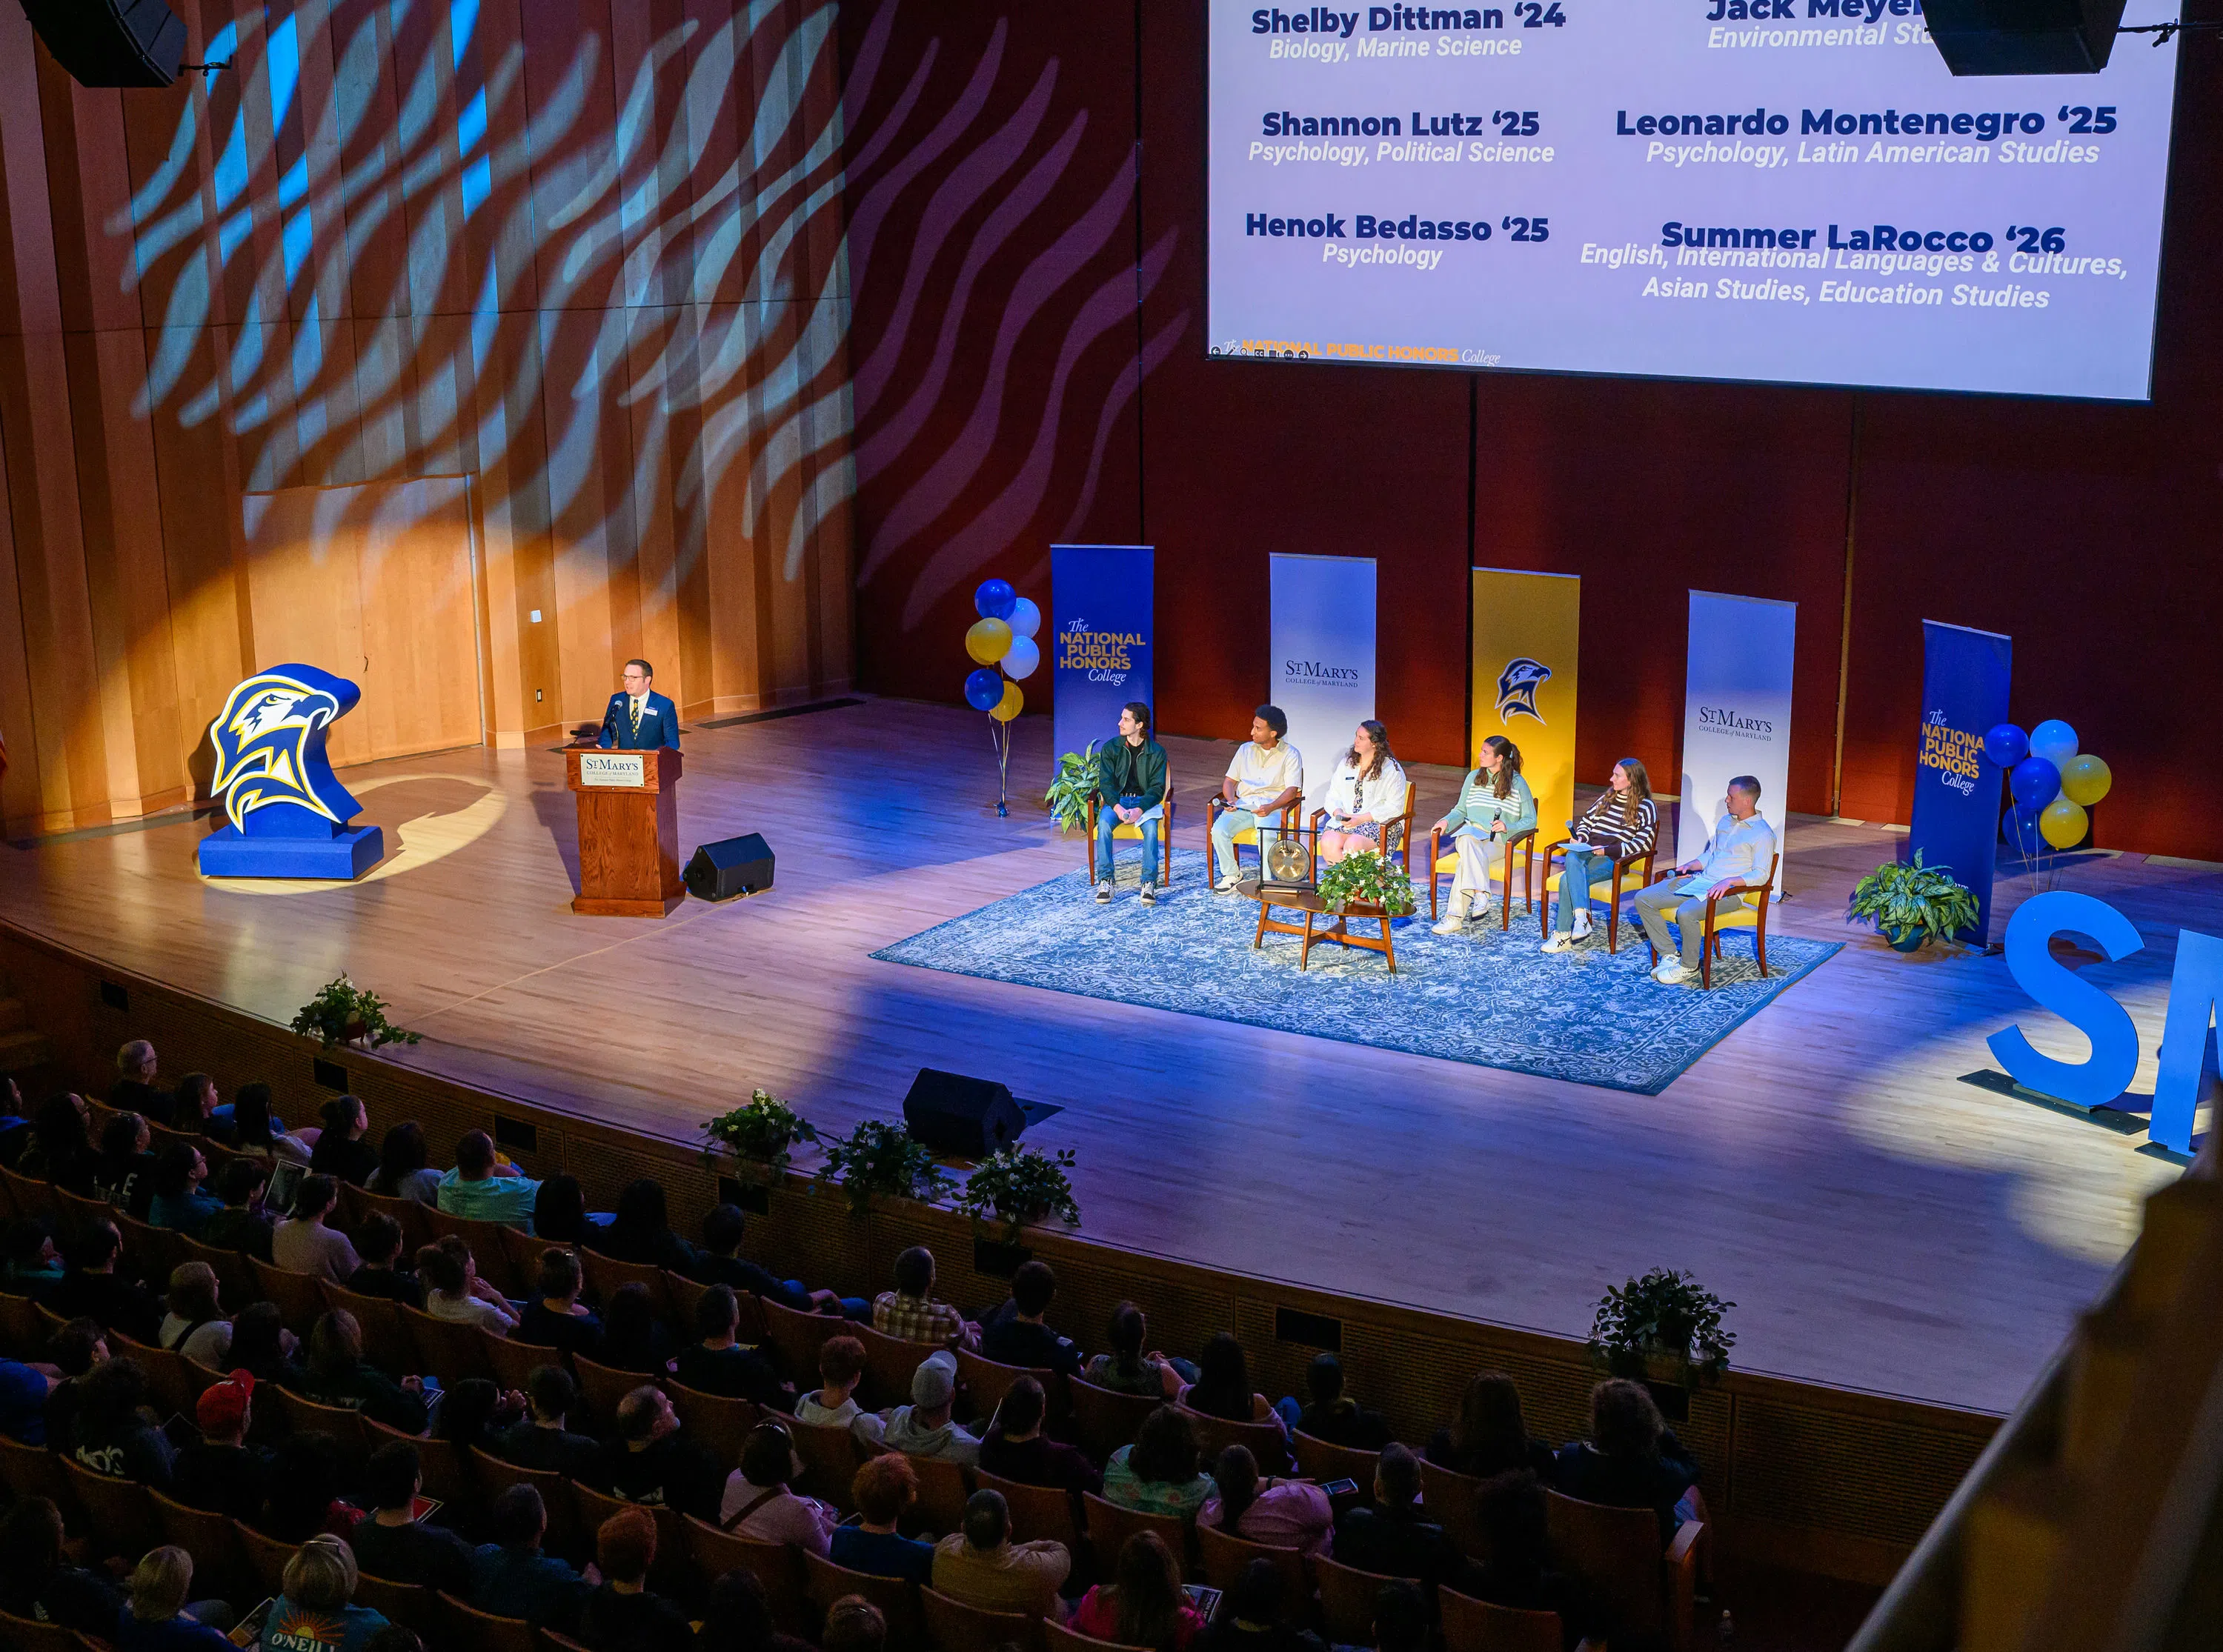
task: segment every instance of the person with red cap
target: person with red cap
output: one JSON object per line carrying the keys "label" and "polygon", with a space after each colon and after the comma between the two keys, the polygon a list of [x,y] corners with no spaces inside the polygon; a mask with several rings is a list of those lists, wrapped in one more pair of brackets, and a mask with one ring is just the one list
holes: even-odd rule
{"label": "person with red cap", "polygon": [[260,1517],[267,1489],[269,1460],[263,1452],[245,1444],[255,1381],[251,1372],[241,1368],[201,1392],[194,1416],[204,1439],[182,1449],[174,1466],[170,1496],[188,1506],[250,1523]]}

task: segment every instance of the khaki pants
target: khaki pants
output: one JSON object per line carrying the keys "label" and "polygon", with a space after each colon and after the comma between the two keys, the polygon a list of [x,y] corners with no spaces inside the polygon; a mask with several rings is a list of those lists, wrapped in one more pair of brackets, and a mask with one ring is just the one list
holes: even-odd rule
{"label": "khaki pants", "polygon": [[1645,888],[1634,897],[1637,914],[1652,944],[1663,960],[1678,951],[1675,938],[1670,936],[1668,926],[1672,920],[1679,932],[1679,953],[1683,966],[1694,975],[1701,969],[1705,905],[1705,895],[1686,895],[1678,893],[1676,883],[1663,883]]}
{"label": "khaki pants", "polygon": [[[1453,839],[1458,861],[1452,885],[1453,899],[1464,894],[1470,897],[1472,908],[1478,909],[1487,902],[1489,889],[1489,870],[1492,857],[1504,858],[1503,840],[1460,827]],[[1509,874],[1506,884],[1509,891]]]}

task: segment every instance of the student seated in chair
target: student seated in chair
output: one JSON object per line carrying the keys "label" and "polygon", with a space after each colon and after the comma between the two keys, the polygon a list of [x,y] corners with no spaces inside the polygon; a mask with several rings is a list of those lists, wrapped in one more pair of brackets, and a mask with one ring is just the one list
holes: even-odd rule
{"label": "student seated in chair", "polygon": [[936,1547],[931,1577],[933,1588],[962,1604],[988,1611],[1020,1613],[1057,1619],[1063,1616],[1057,1592],[1071,1571],[1072,1556],[1061,1542],[1046,1539],[1013,1543],[1008,1508],[1003,1495],[992,1490],[974,1492],[965,1505],[962,1529],[942,1538]]}
{"label": "student seated in chair", "polygon": [[[1535,799],[1521,772],[1522,760],[1517,745],[1500,734],[1483,740],[1477,765],[1464,780],[1458,804],[1432,828],[1453,838],[1458,859],[1449,912],[1433,928],[1437,934],[1455,934],[1472,917],[1482,915],[1489,903],[1489,864],[1492,847],[1537,826]],[[1510,896],[1510,857],[1506,850],[1506,897]]]}
{"label": "student seated in chair", "polygon": [[[1761,783],[1751,776],[1740,776],[1729,781],[1722,813],[1701,857],[1675,870],[1688,875],[1678,882],[1658,883],[1637,893],[1636,909],[1660,961],[1652,973],[1661,984],[1674,984],[1700,974],[1706,900],[1767,877],[1779,848],[1775,832],[1757,813]],[[1679,952],[1667,928],[1672,920],[1679,931]]]}
{"label": "student seated in chair", "polygon": [[1150,736],[1150,711],[1143,702],[1127,702],[1119,715],[1118,737],[1098,752],[1096,902],[1109,903],[1115,877],[1113,832],[1120,826],[1137,826],[1142,832],[1141,900],[1146,904],[1155,903],[1162,859],[1158,838],[1163,824],[1167,769],[1167,753]]}
{"label": "student seated in chair", "polygon": [[1431,1587],[1455,1579],[1462,1560],[1439,1523],[1427,1518],[1420,1501],[1422,1485],[1420,1457],[1407,1446],[1393,1442],[1382,1448],[1373,1481],[1374,1504],[1347,1507],[1336,1519],[1332,1557],[1341,1565],[1380,1574],[1417,1577]]}
{"label": "student seated in chair", "polygon": [[1383,826],[1402,813],[1407,789],[1407,778],[1391,750],[1383,723],[1371,718],[1359,724],[1330,782],[1323,801],[1327,819],[1318,837],[1318,858],[1323,864],[1333,864],[1357,851],[1369,850],[1386,854],[1390,847],[1383,839]]}
{"label": "student seated in chair", "polygon": [[1286,741],[1288,718],[1278,707],[1269,704],[1257,707],[1250,725],[1249,742],[1238,747],[1223,780],[1221,795],[1227,805],[1211,826],[1219,876],[1215,887],[1219,892],[1233,891],[1238,881],[1236,839],[1244,830],[1255,830],[1262,857],[1270,838],[1276,833],[1282,810],[1302,798],[1302,760],[1298,750]]}
{"label": "student seated in chair", "polygon": [[595,1438],[568,1430],[568,1415],[576,1398],[576,1385],[559,1364],[533,1366],[526,1379],[529,1415],[499,1435],[494,1448],[504,1460],[531,1469],[559,1472],[570,1478],[593,1479],[603,1448]]}
{"label": "student seated in chair", "polygon": [[837,1526],[831,1534],[829,1557],[834,1564],[858,1572],[900,1578],[923,1585],[929,1582],[935,1555],[932,1544],[904,1537],[898,1531],[898,1522],[916,1497],[916,1474],[902,1454],[891,1452],[874,1456],[860,1466],[852,1479],[851,1494],[859,1511],[859,1524]]}
{"label": "student seated in chair", "polygon": [[1700,1468],[1666,1423],[1647,1391],[1637,1382],[1610,1378],[1595,1385],[1590,1395],[1591,1438],[1564,1446],[1555,1459],[1554,1478],[1559,1492],[1581,1501],[1615,1507],[1652,1509],[1659,1519],[1663,1551],[1684,1520],[1705,1518],[1704,1503],[1696,1486]]}
{"label": "student seated in chair", "polygon": [[1571,839],[1562,847],[1561,879],[1552,935],[1542,944],[1546,952],[1565,952],[1592,933],[1591,883],[1611,879],[1614,864],[1651,850],[1656,832],[1656,812],[1645,764],[1629,757],[1616,763],[1606,789],[1571,827]]}

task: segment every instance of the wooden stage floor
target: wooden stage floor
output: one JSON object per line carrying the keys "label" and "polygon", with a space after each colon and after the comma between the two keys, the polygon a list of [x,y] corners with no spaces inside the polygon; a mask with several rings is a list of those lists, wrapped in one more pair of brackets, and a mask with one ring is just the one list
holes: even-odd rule
{"label": "wooden stage floor", "polygon": [[[757,829],[779,856],[770,895],[654,920],[574,918],[575,816],[557,753],[469,749],[352,769],[345,778],[388,835],[389,860],[360,884],[242,890],[198,880],[190,851],[205,826],[180,820],[0,849],[0,920],[280,1022],[341,970],[389,998],[396,1021],[426,1035],[394,1058],[673,1140],[760,1084],[828,1127],[896,1112],[914,1070],[929,1065],[1002,1078],[1019,1095],[1063,1107],[1028,1140],[1074,1149],[1086,1232],[1112,1242],[1277,1279],[1579,1337],[1604,1286],[1657,1264],[1684,1267],[1735,1303],[1740,1366],[1977,1409],[2010,1409],[2135,1234],[2142,1197],[2178,1173],[2122,1136],[1955,1082],[1990,1063],[1984,1036],[2020,1016],[2048,1052],[2079,1059],[2083,1041],[2028,1006],[1996,958],[1962,952],[1903,958],[1841,920],[1850,883],[1892,849],[1883,830],[1794,820],[1782,927],[1851,944],[1652,1098],[872,961],[872,950],[1076,865],[1079,839],[1059,839],[1034,805],[1050,769],[1049,720],[1021,719],[1013,751],[1014,813],[998,819],[984,719],[941,707],[876,702],[687,735],[680,812],[683,845]],[[2145,1044],[2138,1088],[2150,1089],[2176,924],[2223,932],[2223,870],[2121,857],[2076,866],[2061,882],[2113,900],[2149,939],[2144,952],[2093,971],[2131,1006]],[[1232,747],[1169,738],[1182,803],[1178,842],[1201,849],[1204,801]],[[1421,820],[1448,805],[1458,776],[1421,768]]]}

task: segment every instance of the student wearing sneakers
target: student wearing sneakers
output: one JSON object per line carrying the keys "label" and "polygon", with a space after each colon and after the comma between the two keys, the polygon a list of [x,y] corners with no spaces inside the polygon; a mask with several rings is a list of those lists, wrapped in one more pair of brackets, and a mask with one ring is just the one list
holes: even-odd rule
{"label": "student wearing sneakers", "polygon": [[1121,825],[1137,825],[1142,832],[1141,898],[1145,904],[1155,903],[1160,865],[1159,835],[1163,825],[1167,769],[1167,753],[1150,737],[1150,711],[1145,704],[1137,701],[1125,704],[1118,719],[1118,736],[1098,752],[1098,813],[1095,901],[1109,903],[1115,876],[1113,831]]}
{"label": "student wearing sneakers", "polygon": [[1593,880],[1610,876],[1614,863],[1651,850],[1656,832],[1656,811],[1645,765],[1638,758],[1620,759],[1610,775],[1608,788],[1572,826],[1571,840],[1563,846],[1561,883],[1552,934],[1542,945],[1546,952],[1563,952],[1590,934],[1592,928],[1590,886]]}
{"label": "student wearing sneakers", "polygon": [[1452,836],[1458,857],[1450,909],[1445,919],[1433,927],[1437,934],[1456,933],[1471,917],[1480,915],[1489,902],[1488,865],[1492,845],[1533,828],[1538,824],[1533,794],[1522,775],[1519,748],[1502,736],[1492,735],[1483,741],[1477,764],[1463,782],[1458,805],[1434,826],[1433,831]]}
{"label": "student wearing sneakers", "polygon": [[[1761,785],[1754,776],[1739,776],[1728,782],[1724,809],[1700,858],[1675,869],[1688,876],[1678,881],[1658,883],[1637,893],[1636,909],[1660,961],[1653,972],[1655,981],[1672,985],[1700,975],[1704,910],[1707,899],[1724,895],[1741,885],[1757,883],[1768,877],[1779,849],[1775,832],[1757,813]],[[1679,938],[1671,937],[1668,926],[1672,921],[1679,932]],[[1736,903],[1748,906],[1754,897],[1739,895]]]}
{"label": "student wearing sneakers", "polygon": [[1259,707],[1254,713],[1248,742],[1237,748],[1224,779],[1220,794],[1227,806],[1212,823],[1212,832],[1219,876],[1215,889],[1231,892],[1238,880],[1235,839],[1241,832],[1256,828],[1262,855],[1269,838],[1276,833],[1282,810],[1302,798],[1302,756],[1286,741],[1287,715],[1271,704]]}

